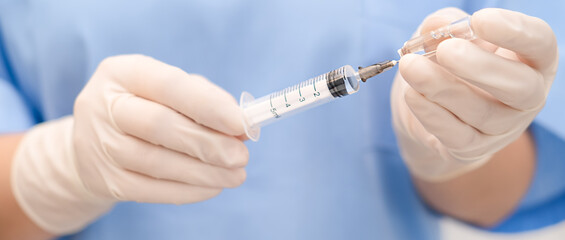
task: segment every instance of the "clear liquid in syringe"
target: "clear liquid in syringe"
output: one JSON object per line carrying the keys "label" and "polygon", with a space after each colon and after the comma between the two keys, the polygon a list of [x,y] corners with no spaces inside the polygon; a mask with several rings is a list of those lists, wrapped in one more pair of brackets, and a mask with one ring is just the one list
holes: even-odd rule
{"label": "clear liquid in syringe", "polygon": [[253,133],[255,129],[258,137],[260,127],[267,125],[279,119],[330,101],[336,98],[344,96],[355,92],[358,90],[360,78],[352,66],[347,65],[330,72],[318,76],[282,90],[254,100],[250,93],[244,92],[241,97],[240,103],[243,110],[246,128],[249,137],[253,139]]}

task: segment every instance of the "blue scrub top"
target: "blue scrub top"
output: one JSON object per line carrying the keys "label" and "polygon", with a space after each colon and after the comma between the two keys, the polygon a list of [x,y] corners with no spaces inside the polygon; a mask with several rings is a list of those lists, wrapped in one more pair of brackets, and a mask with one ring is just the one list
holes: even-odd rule
{"label": "blue scrub top", "polygon": [[[564,39],[562,16],[565,4],[559,1],[547,1],[543,4],[526,1],[432,1],[321,0],[317,1],[289,0],[164,1],[150,0],[124,1],[95,0],[77,1],[35,1],[3,0],[0,4],[0,132],[22,131],[40,122],[71,114],[74,100],[103,58],[118,54],[141,53],[179,67],[188,72],[202,74],[237,97],[243,90],[261,96],[347,64],[365,66],[383,60],[397,58],[396,51],[428,14],[443,7],[454,6],[471,13],[483,7],[504,7],[542,18],[554,27],[559,40]],[[389,91],[395,71],[390,71],[361,86],[361,90],[356,94],[265,127],[259,142],[248,142],[250,157],[247,181],[240,188],[226,190],[216,198],[201,203],[182,205],[145,204],[129,202],[117,204],[113,210],[86,229],[68,238],[75,239],[436,239],[438,235],[437,216],[420,201],[399,154],[390,121]],[[531,128],[538,146],[538,165],[534,183],[515,214],[491,230],[512,232],[538,228],[565,219],[565,162],[561,159],[564,153],[565,113],[558,108],[565,102],[565,79],[561,70],[557,77],[546,107]]]}

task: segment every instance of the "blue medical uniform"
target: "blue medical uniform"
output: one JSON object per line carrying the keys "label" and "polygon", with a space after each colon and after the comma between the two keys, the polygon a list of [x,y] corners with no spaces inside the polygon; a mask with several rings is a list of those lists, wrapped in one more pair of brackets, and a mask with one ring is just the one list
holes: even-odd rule
{"label": "blue medical uniform", "polygon": [[[266,1],[260,0],[174,0],[168,1],[148,0],[126,1],[95,0],[73,1],[1,0],[0,8],[0,132],[22,131],[37,123],[72,114],[73,101],[103,58],[118,54],[139,53],[148,55],[189,72],[202,74],[237,97],[243,90],[261,96],[347,64],[363,66],[387,59],[397,59],[396,51],[412,33],[427,14],[444,7],[453,6],[472,12],[485,7],[503,7],[543,18],[552,25],[562,46],[565,32],[562,20],[565,4],[560,1],[547,1],[543,4],[526,1],[414,1],[338,0],[329,1],[279,0]],[[395,71],[390,71],[364,84],[359,93],[284,120],[264,128],[259,142],[249,142],[250,157],[247,182],[238,188],[226,190],[216,198],[201,203],[182,205],[145,204],[129,202],[117,204],[113,210],[82,231],[67,239],[433,239],[438,237],[437,214],[427,208],[419,198],[399,154],[390,122],[389,91]],[[565,216],[565,126],[565,112],[559,109],[565,101],[565,77],[561,71],[557,76],[546,107],[531,127],[537,144],[538,160],[534,182],[516,212],[492,231],[512,232],[538,228],[563,220]]]}

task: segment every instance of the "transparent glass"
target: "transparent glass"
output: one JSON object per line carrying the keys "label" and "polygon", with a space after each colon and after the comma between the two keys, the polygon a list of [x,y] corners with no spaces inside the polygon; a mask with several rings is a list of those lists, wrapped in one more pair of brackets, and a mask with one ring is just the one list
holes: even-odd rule
{"label": "transparent glass", "polygon": [[413,53],[422,55],[427,56],[431,56],[435,55],[436,49],[440,42],[447,39],[452,38],[460,38],[468,40],[472,40],[476,38],[475,34],[471,27],[470,16],[457,20],[446,26],[437,29],[409,40],[405,42],[402,48],[397,51],[401,58],[405,54]]}
{"label": "transparent glass", "polygon": [[243,122],[247,136],[255,142],[259,139],[261,127],[288,116],[331,101],[337,98],[349,95],[355,93],[359,90],[359,83],[361,79],[359,75],[352,66],[347,65],[332,71],[310,79],[295,85],[262,97],[256,99],[249,93],[243,92],[240,99],[240,104],[243,114]]}

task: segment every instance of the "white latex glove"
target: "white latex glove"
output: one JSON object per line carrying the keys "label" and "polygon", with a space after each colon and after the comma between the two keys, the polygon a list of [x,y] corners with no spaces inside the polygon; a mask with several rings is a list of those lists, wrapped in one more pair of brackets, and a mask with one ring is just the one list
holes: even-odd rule
{"label": "white latex glove", "polygon": [[79,230],[110,208],[117,201],[131,201],[155,203],[191,203],[208,199],[220,193],[222,188],[239,186],[244,180],[246,175],[244,168],[248,160],[247,148],[237,136],[244,134],[239,106],[232,96],[201,76],[188,74],[179,69],[147,57],[135,55],[111,57],[102,62],[91,79],[76,100],[74,116],[36,126],[24,136],[15,157],[12,172],[12,187],[18,202],[29,217],[39,226],[53,234],[64,234]]}
{"label": "white latex glove", "polygon": [[[393,84],[391,99],[394,126],[403,158],[413,174],[422,179],[432,181],[439,181],[456,177],[485,163],[494,154],[518,138],[527,128],[544,104],[557,69],[558,57],[556,39],[549,25],[540,19],[515,12],[499,9],[485,9],[472,14],[471,25],[478,38],[472,42],[460,39],[445,40],[438,45],[435,61],[419,55],[407,54],[400,61],[400,70]],[[421,27],[423,34],[465,16],[464,12],[452,8],[438,11],[426,19]]]}

